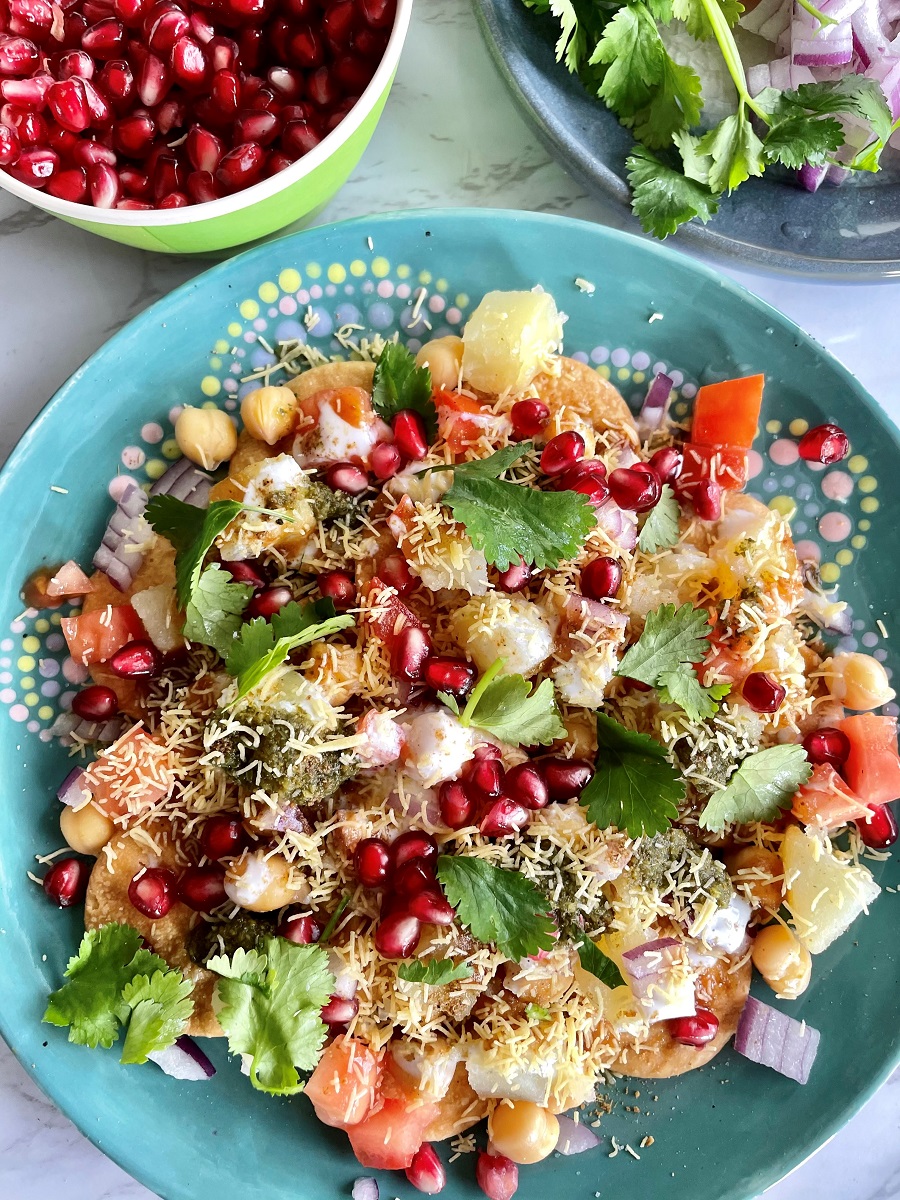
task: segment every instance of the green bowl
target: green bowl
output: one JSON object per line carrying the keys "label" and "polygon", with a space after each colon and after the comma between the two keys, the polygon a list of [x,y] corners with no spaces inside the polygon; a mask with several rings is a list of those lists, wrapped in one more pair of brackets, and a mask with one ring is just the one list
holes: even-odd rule
{"label": "green bowl", "polygon": [[179,209],[145,211],[106,210],[62,200],[13,179],[7,172],[0,170],[0,186],[21,199],[72,224],[106,238],[147,250],[178,254],[208,253],[246,244],[276,232],[297,221],[310,222],[334,196],[352,172],[369,143],[390,92],[409,24],[413,0],[397,0],[396,18],[385,53],[370,83],[347,116],[308,154],[276,175],[228,197]]}
{"label": "green bowl", "polygon": [[[310,231],[258,247],[199,276],[131,322],[75,373],[30,429],[0,475],[0,773],[0,1030],[26,1069],[67,1115],[108,1154],[166,1200],[346,1200],[359,1169],[343,1134],[318,1124],[305,1097],[277,1100],[253,1091],[220,1040],[208,1044],[219,1073],[208,1083],[176,1083],[151,1065],[123,1067],[116,1053],[71,1046],[63,1031],[40,1023],[42,1011],[82,933],[81,911],[55,911],[25,872],[42,870],[33,857],[59,848],[57,787],[71,763],[47,730],[80,675],[66,659],[54,614],[23,611],[18,586],[36,566],[74,557],[86,565],[102,534],[113,492],[126,474],[143,483],[158,476],[173,453],[171,419],[176,405],[205,402],[236,411],[246,374],[266,363],[272,341],[300,336],[327,355],[339,351],[333,332],[348,323],[411,341],[458,331],[485,290],[544,286],[567,314],[566,347],[614,380],[628,400],[637,404],[654,370],[665,369],[676,382],[675,415],[685,414],[697,383],[761,370],[768,378],[750,490],[779,507],[797,502],[796,531],[853,608],[854,629],[842,645],[868,649],[896,668],[896,636],[885,642],[877,627],[883,618],[894,636],[898,571],[889,549],[900,498],[899,434],[846,370],[779,313],[713,272],[663,247],[589,224],[538,215],[464,210],[380,216]],[[807,1021],[823,1034],[819,1056],[804,1088],[727,1050],[707,1067],[677,1079],[623,1083],[606,1090],[615,1108],[601,1119],[599,1149],[521,1169],[517,1200],[637,1196],[656,1200],[749,1200],[803,1160],[832,1135],[882,1082],[900,1058],[900,996],[894,895],[883,895],[845,937],[815,960],[811,987],[798,1002],[783,1005],[761,984],[759,997]],[[839,421],[853,442],[851,458],[826,472],[796,460],[795,434],[826,419]],[[444,1200],[479,1200],[472,1155],[451,1164]],[[381,1176],[382,1197],[419,1197],[401,1175]],[[896,856],[873,867],[882,886],[900,885]],[[577,288],[579,276],[597,285],[592,296]],[[307,332],[303,318],[310,306],[318,319]]]}

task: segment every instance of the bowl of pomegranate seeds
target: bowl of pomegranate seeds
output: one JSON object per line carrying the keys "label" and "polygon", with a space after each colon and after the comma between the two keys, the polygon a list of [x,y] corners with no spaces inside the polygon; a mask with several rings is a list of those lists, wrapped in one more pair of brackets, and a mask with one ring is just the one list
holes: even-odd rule
{"label": "bowl of pomegranate seeds", "polygon": [[639,1194],[673,1200],[751,1200],[825,1141],[898,1063],[895,915],[900,778],[891,609],[896,569],[883,549],[897,501],[898,436],[848,373],[782,316],[711,272],[659,246],[565,219],[473,211],[386,215],[265,243],[202,275],[118,334],[61,390],[0,474],[0,740],[7,802],[0,806],[0,1030],[49,1095],[127,1169],[167,1200],[344,1200],[424,1194],[464,1200]]}
{"label": "bowl of pomegranate seeds", "polygon": [[112,239],[144,248],[179,253],[219,250],[257,239],[314,213],[333,196],[356,165],[375,128],[390,89],[408,26],[412,0],[72,0],[62,7],[53,0],[5,0],[0,9],[0,187],[65,220]]}

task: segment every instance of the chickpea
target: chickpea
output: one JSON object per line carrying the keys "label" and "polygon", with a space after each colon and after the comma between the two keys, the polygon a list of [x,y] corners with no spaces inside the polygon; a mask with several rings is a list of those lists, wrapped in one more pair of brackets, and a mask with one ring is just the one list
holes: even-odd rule
{"label": "chickpea", "polygon": [[780,856],[774,852],[755,846],[746,846],[725,857],[726,866],[735,886],[747,895],[754,909],[776,911],[782,904],[784,867]]}
{"label": "chickpea", "polygon": [[224,887],[227,895],[233,902],[250,911],[257,912],[273,911],[302,898],[295,889],[290,888],[291,868],[287,860],[278,854],[267,857],[263,849],[246,854],[229,865],[226,872]]}
{"label": "chickpea", "polygon": [[234,424],[228,414],[216,408],[196,408],[187,405],[178,416],[175,426],[175,438],[179,448],[187,458],[205,469],[212,469],[233,456],[237,446],[237,434]]}
{"label": "chickpea", "polygon": [[822,667],[828,689],[835,700],[854,711],[870,711],[892,700],[896,693],[890,686],[884,666],[872,656],[860,653],[839,653],[825,662]]}
{"label": "chickpea", "polygon": [[773,924],[761,930],[754,940],[751,955],[753,963],[779,998],[789,1000],[798,998],[807,988],[811,974],[811,954],[790,929],[780,924]]}
{"label": "chickpea", "polygon": [[251,436],[270,445],[274,444],[291,433],[294,427],[297,404],[296,398],[291,389],[285,386],[265,386],[245,394],[241,404],[241,416],[245,427]]}
{"label": "chickpea", "polygon": [[65,805],[60,816],[60,830],[67,844],[72,850],[85,855],[97,856],[113,835],[115,827],[112,821],[91,802],[77,809]]}
{"label": "chickpea", "polygon": [[420,367],[427,365],[431,371],[433,385],[437,388],[454,389],[458,386],[463,353],[463,340],[453,334],[445,337],[432,340],[423,345],[416,356],[416,364]]}
{"label": "chickpea", "polygon": [[554,1114],[530,1101],[517,1100],[498,1104],[488,1118],[488,1129],[490,1142],[497,1154],[505,1156],[520,1164],[531,1164],[543,1160],[555,1149],[559,1136],[559,1122]]}

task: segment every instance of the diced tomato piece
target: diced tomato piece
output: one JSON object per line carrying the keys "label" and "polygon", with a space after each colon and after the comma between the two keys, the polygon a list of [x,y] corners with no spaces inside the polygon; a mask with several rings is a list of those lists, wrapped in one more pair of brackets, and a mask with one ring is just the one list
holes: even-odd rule
{"label": "diced tomato piece", "polygon": [[48,582],[46,590],[47,596],[53,598],[71,596],[82,596],[94,591],[94,586],[89,577],[85,574],[74,560],[70,560],[56,570]]}
{"label": "diced tomato piece", "polygon": [[345,1128],[355,1125],[364,1119],[376,1103],[380,1069],[380,1058],[366,1043],[343,1035],[334,1040],[325,1050],[305,1089],[306,1094],[312,1102],[319,1120],[332,1127]]}
{"label": "diced tomato piece", "polygon": [[824,830],[833,830],[851,821],[865,819],[869,813],[869,808],[849,787],[831,765],[820,763],[815,766],[808,782],[799,789],[793,799],[792,812],[803,824],[815,826]]}
{"label": "diced tomato piece", "polygon": [[865,805],[874,806],[888,803],[900,797],[900,755],[898,751],[897,718],[870,713],[862,713],[845,718],[836,725],[850,740],[851,750],[843,769],[843,774],[851,788]]}
{"label": "diced tomato piece", "polygon": [[714,479],[724,490],[740,490],[746,485],[749,475],[749,456],[747,450],[735,445],[699,445],[692,442],[684,445],[683,466],[678,478],[678,487],[686,489],[701,479]]}
{"label": "diced tomato piece", "polygon": [[760,374],[725,381],[700,388],[695,399],[691,437],[692,442],[700,445],[727,446],[750,449],[756,434],[761,408],[765,377]]}
{"label": "diced tomato piece", "polygon": [[376,575],[370,582],[367,597],[367,606],[366,619],[370,627],[384,642],[391,651],[397,644],[400,632],[409,625],[424,629],[423,624],[409,608]]}
{"label": "diced tomato piece", "polygon": [[63,618],[61,625],[71,657],[84,665],[106,662],[123,646],[131,641],[146,638],[146,631],[137,614],[130,604],[103,607],[76,617]]}
{"label": "diced tomato piece", "polygon": [[[452,453],[458,454],[477,441],[482,436],[489,413],[487,407],[474,398],[453,391],[441,390],[435,393],[434,401],[437,408],[439,434],[446,442]],[[476,418],[467,420],[467,415]]]}
{"label": "diced tomato piece", "polygon": [[151,806],[167,796],[174,785],[175,775],[172,760],[166,748],[140,727],[134,727],[100,753],[95,761],[84,770],[83,783],[91,791],[94,801],[108,816],[113,817],[129,812],[135,813]]}
{"label": "diced tomato piece", "polygon": [[422,1143],[426,1130],[438,1114],[439,1107],[437,1103],[423,1101],[412,1081],[392,1069],[388,1059],[382,1082],[383,1106],[379,1109],[373,1110],[360,1122],[348,1127],[347,1132],[354,1152],[361,1165],[370,1169],[397,1170],[408,1167]]}

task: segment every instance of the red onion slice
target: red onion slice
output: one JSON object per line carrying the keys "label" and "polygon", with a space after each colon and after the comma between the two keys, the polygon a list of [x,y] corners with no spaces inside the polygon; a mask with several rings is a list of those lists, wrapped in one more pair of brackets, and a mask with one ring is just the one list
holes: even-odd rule
{"label": "red onion slice", "polygon": [[101,544],[93,558],[94,565],[106,574],[115,587],[123,591],[130,587],[143,559],[143,554],[139,547],[143,539],[144,527],[148,536],[151,531],[142,520],[148,497],[135,482],[128,479],[104,534]]}
{"label": "red onion slice", "polygon": [[371,1177],[361,1177],[356,1179],[353,1185],[351,1193],[352,1200],[379,1200],[379,1187],[377,1181]]}
{"label": "red onion slice", "polygon": [[817,1053],[821,1035],[817,1029],[798,1021],[751,997],[747,999],[735,1036],[734,1049],[751,1061],[771,1068],[801,1084],[806,1084]]}
{"label": "red onion slice", "polygon": [[83,769],[76,767],[67,775],[58,788],[57,797],[64,804],[73,808],[78,808],[84,805],[85,801],[91,794],[89,789],[83,785],[82,780],[84,773]]}
{"label": "red onion slice", "polygon": [[168,1048],[148,1054],[148,1058],[154,1062],[168,1075],[179,1080],[194,1081],[202,1081],[211,1078],[216,1072],[215,1067],[193,1039],[187,1036],[182,1035]]}
{"label": "red onion slice", "polygon": [[664,951],[677,947],[681,944],[676,938],[661,938],[646,943],[627,951],[623,955],[628,973],[634,979],[641,979],[654,974],[658,974],[665,961]]}
{"label": "red onion slice", "polygon": [[670,376],[660,372],[655,377],[649,387],[638,417],[638,427],[643,436],[660,428],[665,419],[674,383]]}
{"label": "red onion slice", "polygon": [[212,477],[200,470],[187,458],[181,458],[169,468],[153,485],[150,490],[150,496],[168,495],[201,508],[207,507],[209,491],[212,484]]}
{"label": "red onion slice", "polygon": [[575,1155],[594,1148],[599,1144],[599,1139],[593,1130],[565,1115],[560,1115],[558,1119],[559,1127],[559,1137],[555,1149],[560,1154],[566,1156]]}

